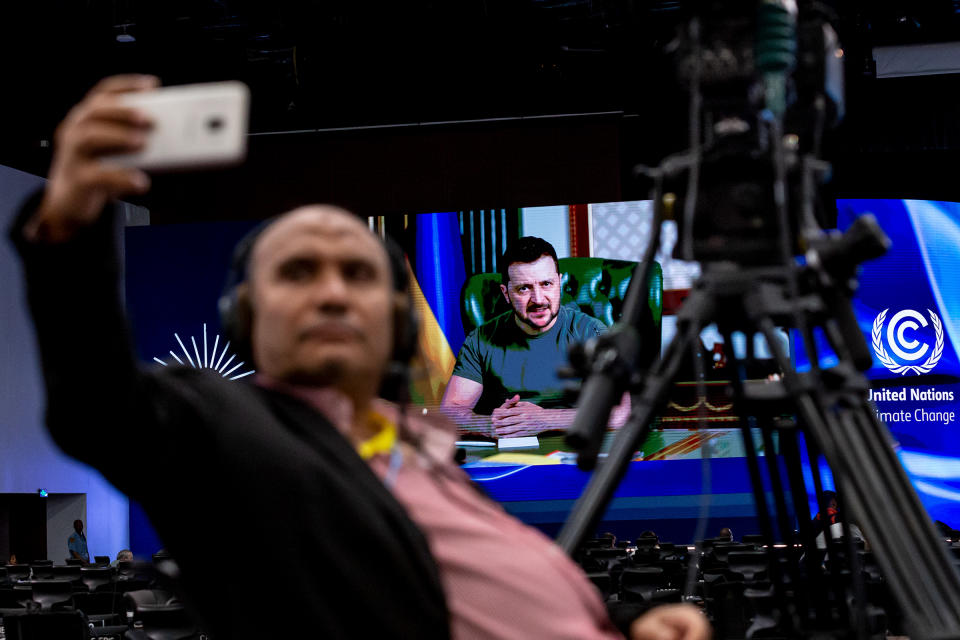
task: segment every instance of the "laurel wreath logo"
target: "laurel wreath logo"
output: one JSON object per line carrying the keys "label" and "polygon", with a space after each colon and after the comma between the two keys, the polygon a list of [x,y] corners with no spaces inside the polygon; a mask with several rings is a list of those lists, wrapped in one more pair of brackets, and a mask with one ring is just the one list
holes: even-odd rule
{"label": "laurel wreath logo", "polygon": [[878,358],[884,366],[892,372],[903,375],[909,371],[914,371],[917,375],[928,373],[936,366],[943,354],[944,340],[942,325],[940,320],[936,313],[929,309],[928,310],[935,332],[936,339],[934,348],[927,360],[919,365],[903,365],[898,363],[891,358],[883,345],[881,338],[883,328],[889,308],[880,312],[873,322],[872,335],[872,346]]}

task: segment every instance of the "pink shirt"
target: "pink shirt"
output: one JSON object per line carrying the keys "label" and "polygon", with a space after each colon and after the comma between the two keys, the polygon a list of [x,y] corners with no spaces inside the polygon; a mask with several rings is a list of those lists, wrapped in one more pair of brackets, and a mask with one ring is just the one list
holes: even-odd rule
{"label": "pink shirt", "polygon": [[[544,534],[519,522],[473,488],[466,473],[453,462],[454,430],[446,420],[416,415],[411,408],[401,438],[402,464],[393,472],[389,471],[391,454],[379,454],[369,460],[372,469],[391,486],[392,492],[425,536],[437,566],[451,616],[451,636],[461,640],[473,638],[515,640],[519,638],[622,639],[610,621],[598,592],[578,567]],[[301,398],[319,409],[343,432],[349,427],[352,410],[343,398],[328,390],[294,388],[258,381]],[[396,423],[399,411],[390,404],[379,400],[373,410]]]}

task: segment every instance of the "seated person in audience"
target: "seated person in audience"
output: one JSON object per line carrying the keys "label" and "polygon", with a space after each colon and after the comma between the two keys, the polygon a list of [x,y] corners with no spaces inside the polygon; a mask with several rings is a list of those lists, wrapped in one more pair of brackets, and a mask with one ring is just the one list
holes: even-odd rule
{"label": "seated person in audience", "polygon": [[840,522],[840,517],[837,498],[837,494],[833,491],[827,490],[823,492],[823,501],[827,509],[825,516],[818,511],[813,519],[812,526],[814,535],[820,535],[825,528]]}
{"label": "seated person in audience", "polygon": [[[844,536],[844,527],[845,515],[840,508],[836,492],[828,490],[823,492],[824,501],[827,506],[827,514],[824,518],[818,511],[813,520],[813,532],[815,536],[815,542],[818,549],[827,549],[827,532],[832,540],[841,540]],[[855,523],[847,522],[851,537],[856,541],[864,541],[865,539],[859,527]]]}
{"label": "seated person in audience", "polygon": [[651,539],[659,545],[659,537],[654,531],[650,530],[645,530],[639,535],[638,540],[647,540]]}
{"label": "seated person in audience", "polygon": [[[441,403],[445,410],[463,429],[496,437],[512,437],[534,435],[547,431],[564,430],[572,423],[576,411],[564,395],[565,381],[558,376],[558,370],[568,364],[568,352],[570,345],[597,337],[607,329],[602,322],[575,308],[560,305],[562,292],[557,254],[553,246],[541,238],[528,236],[512,242],[503,253],[500,292],[512,308],[472,331],[464,341]],[[612,412],[611,425],[620,427],[629,413],[629,396],[625,394],[623,402]]]}
{"label": "seated person in audience", "polygon": [[120,562],[133,562],[133,556],[132,552],[128,549],[124,549],[119,551],[116,558],[114,562],[111,563],[111,566],[115,567],[119,565]]}
{"label": "seated person in audience", "polygon": [[15,554],[11,554],[9,557],[7,565],[17,565],[17,558]]}
{"label": "seated person in audience", "polygon": [[[404,266],[354,214],[332,206],[306,206],[277,218],[240,246],[235,260],[243,277],[228,298],[239,348],[251,355],[258,372],[252,384],[230,381],[213,370],[178,367],[144,370],[135,362],[120,300],[112,199],[147,191],[149,180],[141,171],[111,164],[104,156],[142,149],[150,120],[119,101],[119,94],[156,87],[154,77],[120,76],[103,80],[59,127],[49,181],[43,192],[26,204],[11,232],[24,263],[28,297],[39,343],[48,398],[47,425],[58,444],[68,453],[100,469],[109,480],[141,503],[179,566],[182,586],[214,638],[298,637],[305,632],[319,637],[464,638],[614,638],[620,636],[587,577],[546,536],[520,523],[474,489],[465,473],[453,462],[453,426],[377,398],[392,359],[406,365],[410,300]],[[656,608],[621,627],[632,638],[647,640],[707,640],[710,632],[705,617],[689,605]],[[249,562],[251,542],[277,561],[265,566]],[[214,499],[196,487],[229,486]],[[74,375],[77,362],[88,363],[83,377]],[[254,513],[238,528],[236,515]]]}
{"label": "seated person in audience", "polygon": [[734,541],[732,531],[729,527],[725,527],[720,530],[717,539],[721,541],[732,542]]}

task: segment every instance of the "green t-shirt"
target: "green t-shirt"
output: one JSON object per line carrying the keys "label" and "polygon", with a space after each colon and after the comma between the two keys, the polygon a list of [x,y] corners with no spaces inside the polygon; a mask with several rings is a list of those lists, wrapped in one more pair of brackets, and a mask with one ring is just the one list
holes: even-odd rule
{"label": "green t-shirt", "polygon": [[496,317],[473,331],[466,339],[459,353],[453,374],[483,384],[483,392],[473,410],[480,414],[489,414],[506,400],[519,393],[521,399],[546,408],[568,408],[573,406],[562,397],[566,381],[557,376],[558,369],[568,364],[568,348],[572,343],[585,341],[605,331],[606,327],[602,322],[574,308],[561,307],[555,325],[547,332],[534,337],[526,334],[516,325],[512,310]]}

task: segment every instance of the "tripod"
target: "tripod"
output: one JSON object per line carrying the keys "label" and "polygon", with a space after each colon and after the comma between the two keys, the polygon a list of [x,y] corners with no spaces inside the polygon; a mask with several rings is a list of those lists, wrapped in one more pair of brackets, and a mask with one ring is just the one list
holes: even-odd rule
{"label": "tripod", "polygon": [[[790,489],[800,526],[809,576],[817,573],[812,560],[816,555],[801,467],[797,430],[804,432],[814,464],[821,451],[833,471],[848,510],[866,533],[881,568],[915,638],[960,637],[960,582],[947,552],[894,453],[889,432],[879,420],[866,398],[867,381],[854,364],[859,350],[841,330],[850,301],[841,309],[835,293],[816,288],[791,298],[791,280],[804,279],[804,267],[740,267],[729,262],[708,264],[678,314],[677,334],[663,356],[639,382],[634,393],[631,416],[619,432],[605,461],[599,466],[558,537],[559,544],[571,554],[598,523],[635,452],[647,436],[654,418],[662,411],[683,360],[698,343],[701,329],[715,321],[727,345],[733,345],[733,332],[762,333],[783,376],[781,381],[748,384],[738,375],[733,376],[734,404],[739,415],[759,521],[770,551],[776,539],[761,479],[760,464],[746,416],[753,416],[762,430],[780,533],[793,543],[784,490],[773,454],[773,431],[778,430]],[[805,374],[796,372],[776,333],[779,325],[801,330],[813,369]],[[813,342],[813,326],[822,327],[841,361],[837,366],[820,370]],[[782,575],[797,564],[787,562],[785,570],[772,558],[769,570],[777,601],[784,603],[784,579],[796,585],[799,576]],[[792,407],[798,419],[795,427],[790,421],[776,425],[774,418],[787,407]],[[730,352],[728,366],[736,373],[746,362]],[[851,542],[849,561],[857,563],[857,553]],[[858,587],[860,609],[853,613],[862,616],[863,591]],[[799,632],[803,622],[786,623]],[[854,578],[859,576],[859,566],[853,565]],[[798,553],[790,543],[787,554]],[[853,234],[869,233],[861,227]]]}
{"label": "tripod", "polygon": [[[842,71],[835,67],[842,54],[821,3],[804,2],[798,17],[787,0],[758,1],[752,18],[716,2],[694,15],[677,47],[677,72],[689,85],[689,151],[666,158],[657,168],[640,170],[654,180],[652,238],[629,286],[620,323],[584,350],[570,353],[574,371],[584,378],[576,417],[566,439],[579,452],[578,466],[593,469],[612,406],[627,389],[631,394],[631,413],[558,536],[558,543],[571,555],[598,523],[634,455],[664,408],[684,357],[699,347],[700,330],[714,321],[730,347],[735,331],[748,335],[746,359],[727,353],[758,518],[769,550],[768,566],[782,634],[797,635],[830,628],[802,473],[799,433],[807,445],[821,514],[826,512],[818,470],[820,454],[828,461],[847,511],[863,528],[913,639],[960,638],[960,576],[893,451],[891,436],[867,399],[868,382],[861,372],[870,368],[873,356],[859,328],[851,303],[857,265],[886,251],[889,241],[871,216],[860,217],[843,236],[825,234],[816,217],[817,182],[829,166],[818,158],[823,130],[843,116]],[[677,315],[677,335],[659,361],[645,363],[640,342],[649,276],[665,211],[664,181],[687,172],[681,234],[684,258],[702,260],[705,270]],[[867,610],[857,551],[846,524],[853,602],[847,609],[861,639],[867,636]],[[763,335],[783,380],[749,384],[744,373],[752,357],[752,335]],[[812,369],[797,373],[776,334],[778,326],[793,329],[801,339]],[[776,514],[769,509],[749,419],[761,428]],[[838,358],[838,365],[821,369],[813,329],[821,329]],[[774,432],[778,433],[788,487],[784,487],[774,449]],[[788,494],[797,512],[801,540],[795,540],[787,503]],[[786,545],[786,559],[775,554],[774,520]],[[793,115],[796,135],[783,135],[788,113]],[[838,563],[832,558],[834,585],[842,583]],[[802,543],[805,572],[801,572],[796,542]],[[807,258],[802,266],[794,258],[801,249]],[[790,86],[797,90],[796,101],[790,104]],[[849,602],[841,591],[837,602]]]}

